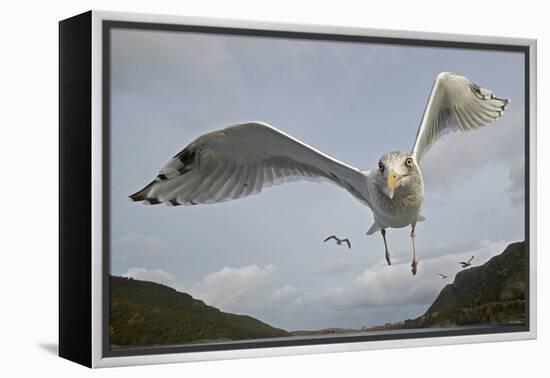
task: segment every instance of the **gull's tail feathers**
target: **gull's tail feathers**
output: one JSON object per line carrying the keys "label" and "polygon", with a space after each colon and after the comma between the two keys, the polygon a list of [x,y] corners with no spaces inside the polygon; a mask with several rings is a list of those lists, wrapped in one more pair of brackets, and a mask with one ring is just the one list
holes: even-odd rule
{"label": "gull's tail feathers", "polygon": [[374,222],[367,232],[366,235],[371,235],[378,231],[382,230],[381,229],[377,222]]}

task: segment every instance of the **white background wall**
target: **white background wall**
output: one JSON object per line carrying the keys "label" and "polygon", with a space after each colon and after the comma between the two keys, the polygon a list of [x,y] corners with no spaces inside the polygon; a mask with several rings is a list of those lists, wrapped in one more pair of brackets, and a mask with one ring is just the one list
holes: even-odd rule
{"label": "white background wall", "polygon": [[311,377],[402,375],[459,377],[470,376],[513,377],[548,369],[549,327],[547,323],[548,303],[545,290],[550,284],[546,274],[546,260],[543,256],[548,236],[544,234],[546,202],[539,194],[538,315],[539,341],[453,346],[215,362],[108,369],[93,372],[57,357],[57,201],[57,120],[58,20],[91,9],[113,10],[335,25],[539,38],[539,87],[538,98],[539,172],[538,193],[549,186],[545,164],[550,160],[548,133],[545,129],[548,77],[544,69],[549,57],[545,45],[550,38],[548,20],[543,1],[462,0],[453,2],[416,0],[366,1],[290,1],[283,0],[249,1],[245,0],[155,1],[73,1],[52,2],[26,1],[4,2],[1,8],[0,36],[2,49],[0,87],[0,162],[1,171],[0,199],[1,243],[0,290],[1,360],[2,377],[45,374],[72,377],[95,375],[109,377],[127,374],[138,377],[191,376],[212,377],[216,376],[273,377],[305,375]]}

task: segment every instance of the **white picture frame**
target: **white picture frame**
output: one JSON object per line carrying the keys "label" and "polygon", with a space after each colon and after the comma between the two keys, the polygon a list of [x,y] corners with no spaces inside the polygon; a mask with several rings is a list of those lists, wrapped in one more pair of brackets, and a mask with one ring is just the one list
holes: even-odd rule
{"label": "white picture frame", "polygon": [[[90,367],[105,367],[304,354],[489,342],[536,339],[536,222],[537,218],[536,105],[536,40],[529,39],[419,32],[313,25],[290,24],[117,12],[91,11],[60,22],[60,98],[61,158],[60,185],[65,198],[60,204],[60,355]],[[118,353],[109,352],[105,332],[108,322],[105,301],[109,293],[106,284],[106,241],[109,235],[105,233],[107,201],[105,197],[109,165],[105,158],[105,125],[107,118],[105,106],[106,76],[105,43],[108,43],[109,29],[114,26],[127,25],[178,31],[182,27],[249,32],[259,35],[300,35],[304,38],[330,36],[355,40],[366,38],[406,44],[424,43],[429,46],[482,47],[521,51],[525,54],[526,112],[526,148],[527,173],[526,213],[528,253],[527,329],[516,332],[450,335],[424,333],[419,335],[374,338],[370,340],[347,342],[327,339],[312,343],[255,347],[248,345],[244,348],[237,343],[212,350],[187,350],[179,352],[171,347],[157,347],[155,351],[149,349]],[[91,163],[89,171],[80,173],[80,178],[71,176],[70,167],[75,161]],[[86,120],[85,127],[70,130],[70,122]],[[62,71],[70,62],[82,71],[66,72]],[[90,204],[88,213],[77,213],[79,207],[73,207],[76,200],[85,210]],[[83,186],[89,195],[79,198]],[[85,141],[86,149],[77,144],[77,140]],[[84,293],[75,299],[77,289]],[[75,84],[82,90],[74,93]],[[82,317],[82,312],[89,313],[89,317]],[[88,71],[89,77],[82,77]]]}

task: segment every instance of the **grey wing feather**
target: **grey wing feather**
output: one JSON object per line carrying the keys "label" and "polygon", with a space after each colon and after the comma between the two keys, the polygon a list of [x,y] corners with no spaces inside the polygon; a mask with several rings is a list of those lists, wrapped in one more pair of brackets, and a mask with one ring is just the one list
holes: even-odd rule
{"label": "grey wing feather", "polygon": [[367,178],[362,172],[321,152],[265,123],[249,122],[204,134],[192,142],[166,164],[153,181],[141,190],[129,197],[134,201],[142,201],[149,204],[166,203],[173,206],[216,203],[241,198],[261,192],[264,188],[297,180],[328,181],[345,189],[361,202],[368,206],[366,183]]}
{"label": "grey wing feather", "polygon": [[510,100],[495,97],[491,91],[479,86],[463,76],[447,72],[442,72],[436,78],[421,122],[412,151],[413,157],[418,163],[433,144],[442,136],[450,132],[459,131],[465,132],[482,127],[497,120],[503,113]]}

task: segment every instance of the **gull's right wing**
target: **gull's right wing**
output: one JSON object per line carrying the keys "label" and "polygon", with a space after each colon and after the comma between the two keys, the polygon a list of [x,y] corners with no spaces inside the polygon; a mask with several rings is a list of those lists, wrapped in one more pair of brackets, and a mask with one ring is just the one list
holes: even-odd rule
{"label": "gull's right wing", "polygon": [[263,188],[296,180],[328,181],[346,190],[365,205],[369,205],[366,187],[367,178],[360,170],[341,162],[306,144],[264,123],[251,122],[236,125],[202,135],[187,146],[164,166],[154,180],[143,189],[129,197],[133,200],[151,204],[166,203],[170,205],[191,205],[216,203],[241,198],[262,192]]}

